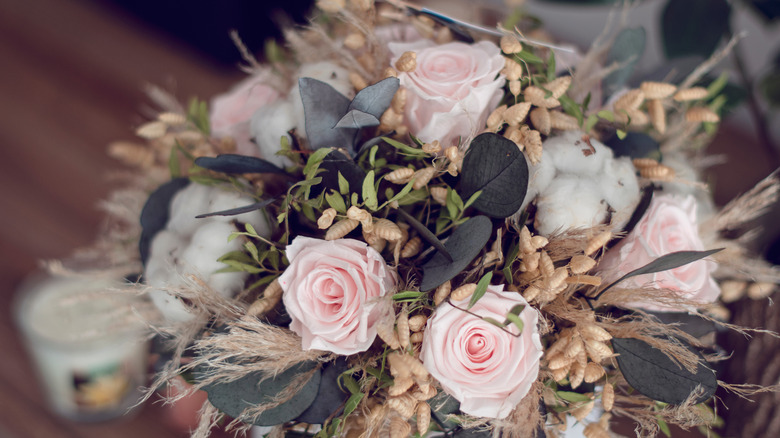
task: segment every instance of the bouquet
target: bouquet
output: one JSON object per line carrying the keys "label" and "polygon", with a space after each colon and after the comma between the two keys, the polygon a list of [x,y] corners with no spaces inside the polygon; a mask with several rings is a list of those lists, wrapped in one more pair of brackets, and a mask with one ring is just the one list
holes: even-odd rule
{"label": "bouquet", "polygon": [[749,289],[764,297],[780,279],[779,271],[745,250],[746,237],[733,233],[775,201],[779,186],[775,173],[723,209],[715,209],[699,176],[706,145],[717,130],[725,77],[703,86],[702,79],[736,41],[678,81],[628,83],[638,54],[625,49],[636,31],[618,26],[582,55],[535,34],[522,17],[497,28],[482,27],[399,1],[321,0],[309,27],[285,30],[286,48],[271,46],[264,65],[245,52],[249,77],[209,104],[195,100],[185,109],[158,89],[151,94],[161,109],[157,118],[137,128],[145,143],[114,143],[109,152],[139,169],[109,201],[116,224],[98,247],[115,264],[144,270],[136,288],[149,296],[159,311],[153,328],[170,341],[173,356],[151,389],[183,376],[208,395],[195,436],[204,436],[227,417],[231,428],[267,427],[268,436],[559,436],[578,428],[587,437],[608,437],[614,417],[633,419],[640,435],[654,435],[671,425],[712,427],[718,421],[712,398],[719,386],[743,394],[766,389],[718,381],[714,365],[726,356],[709,335],[718,326],[748,331],[728,324],[718,297]]}

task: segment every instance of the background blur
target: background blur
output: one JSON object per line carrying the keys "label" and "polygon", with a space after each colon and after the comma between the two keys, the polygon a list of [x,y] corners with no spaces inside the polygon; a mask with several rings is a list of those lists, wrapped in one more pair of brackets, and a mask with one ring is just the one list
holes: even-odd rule
{"label": "background blur", "polygon": [[[95,205],[112,189],[112,176],[122,167],[104,153],[106,145],[113,140],[133,140],[133,128],[143,123],[147,100],[142,90],[147,83],[164,87],[185,102],[194,95],[207,100],[244,76],[236,67],[239,56],[226,32],[235,27],[251,50],[260,51],[266,38],[276,35],[276,25],[302,19],[306,1],[264,2],[253,0],[197,1],[151,0],[0,0],[0,301],[0,437],[155,437],[184,436],[167,423],[160,405],[146,405],[136,416],[117,422],[89,425],[71,423],[48,414],[35,376],[12,321],[11,302],[15,290],[26,275],[36,268],[38,260],[64,257],[80,246],[88,245],[100,230],[101,216]],[[743,105],[722,127],[710,152],[725,155],[726,163],[713,166],[707,177],[714,183],[716,203],[723,204],[776,169],[778,153],[761,138],[747,105]],[[542,18],[549,33],[585,48],[602,30],[610,7],[574,2],[528,0],[528,11]],[[749,31],[741,44],[745,66],[758,92],[760,79],[773,70],[774,52],[780,45],[778,26],[742,1],[732,3],[731,29]],[[778,399],[770,394],[749,405],[722,393],[732,410],[719,412],[733,424],[724,436],[777,436],[779,430]],[[763,384],[777,383],[780,376],[779,342],[759,336],[744,350],[737,350],[726,380],[743,381],[760,375]],[[644,25],[648,32],[648,49],[638,68],[646,73],[664,62],[659,23],[666,0],[645,0],[628,15],[631,25]],[[740,303],[731,306],[737,322],[780,330],[776,308],[765,301]],[[456,1],[431,1],[431,7],[474,21],[496,15],[486,10],[501,5],[501,1],[469,2],[455,10]],[[777,212],[765,222],[767,233],[755,249],[763,253],[780,232]],[[759,100],[760,109],[767,117],[771,138],[780,138],[780,122],[765,100]],[[742,435],[746,422],[764,423],[752,433]]]}

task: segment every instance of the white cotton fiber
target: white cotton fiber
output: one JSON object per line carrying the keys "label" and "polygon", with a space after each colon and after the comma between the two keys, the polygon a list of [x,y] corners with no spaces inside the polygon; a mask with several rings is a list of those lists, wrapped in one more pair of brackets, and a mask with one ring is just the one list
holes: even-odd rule
{"label": "white cotton fiber", "polygon": [[281,149],[281,138],[286,137],[291,141],[288,132],[296,127],[297,121],[293,104],[287,100],[282,99],[259,108],[252,116],[250,123],[250,136],[255,142],[260,153],[260,157],[280,167],[285,167],[293,164],[287,157],[275,155]]}
{"label": "white cotton fiber", "polygon": [[166,228],[175,232],[181,236],[191,236],[200,224],[200,220],[195,218],[197,215],[207,212],[209,200],[211,196],[211,188],[200,184],[190,183],[188,186],[178,192],[173,198],[170,207],[170,216]]}
{"label": "white cotton fiber", "polygon": [[620,231],[625,226],[632,215],[641,197],[635,169],[628,157],[606,161],[602,178],[596,179],[601,189],[603,198],[609,205],[614,210],[612,220],[613,230]]}
{"label": "white cotton fiber", "polygon": [[578,131],[567,131],[560,135],[548,138],[543,144],[543,150],[547,153],[558,173],[583,176],[599,175],[605,162],[613,157],[612,150],[594,139],[583,140],[584,133]]}
{"label": "white cotton fiber", "polygon": [[582,178],[575,176],[565,175],[556,177],[554,181],[537,197],[537,212],[534,226],[538,234],[547,236],[573,228],[590,227],[606,221],[607,215],[607,205],[602,199],[599,187],[591,178]]}

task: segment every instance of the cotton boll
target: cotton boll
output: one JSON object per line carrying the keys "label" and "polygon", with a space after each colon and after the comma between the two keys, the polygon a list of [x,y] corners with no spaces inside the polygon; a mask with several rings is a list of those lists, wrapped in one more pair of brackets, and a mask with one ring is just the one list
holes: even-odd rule
{"label": "cotton boll", "polygon": [[[185,246],[187,242],[175,233],[167,230],[161,230],[153,239],[149,256],[144,274],[145,281],[149,286],[162,288],[179,286],[182,282],[175,264],[181,247]],[[168,322],[177,322],[189,320],[192,316],[181,301],[164,290],[160,289],[153,289],[149,294],[153,302]]]}
{"label": "cotton boll", "polygon": [[205,280],[208,284],[223,296],[231,296],[241,288],[246,275],[243,273],[215,273],[226,266],[216,259],[231,251],[235,251],[241,249],[241,244],[239,240],[228,241],[229,235],[236,230],[232,224],[224,222],[210,220],[199,228],[193,236],[188,247],[182,253],[180,264],[182,265],[184,272],[194,274]]}
{"label": "cotton boll", "polygon": [[540,161],[535,165],[529,163],[529,177],[528,186],[525,198],[519,210],[522,212],[534,198],[550,184],[555,176],[556,170],[553,162],[548,153],[543,150],[542,157]]}
{"label": "cotton boll", "polygon": [[557,136],[548,138],[543,144],[543,150],[547,152],[555,167],[559,173],[583,176],[596,176],[602,171],[604,163],[613,157],[611,149],[594,139],[584,140],[585,134],[579,131],[567,131]]}
{"label": "cotton boll", "polygon": [[549,236],[556,232],[561,232],[572,228],[589,227],[603,223],[607,217],[607,204],[602,201],[600,188],[593,179],[564,175],[556,178],[537,198],[537,211],[534,225],[537,232],[544,236]]}
{"label": "cotton boll", "polygon": [[[334,63],[328,62],[319,62],[321,63],[307,64],[301,67],[297,76],[298,78],[308,77],[322,81],[330,85],[337,91],[351,100],[354,96],[353,88],[349,80],[349,75],[348,71]],[[292,88],[288,96],[288,101],[292,103],[296,122],[297,134],[305,138],[306,134],[305,127],[305,115],[298,82]]]}
{"label": "cotton boll", "polygon": [[262,158],[281,167],[285,167],[292,164],[288,158],[276,154],[280,149],[281,138],[286,137],[291,140],[288,132],[296,127],[298,121],[293,104],[287,100],[280,100],[259,108],[252,116],[250,124],[250,136],[255,142]]}
{"label": "cotton boll", "polygon": [[614,211],[612,219],[612,225],[617,230],[621,230],[627,224],[640,200],[641,196],[635,168],[628,157],[619,159],[606,161],[602,178],[596,180],[600,185],[602,194],[604,199]]}
{"label": "cotton boll", "polygon": [[[193,314],[188,311],[186,306],[178,299],[164,290],[154,289],[148,293],[154,304],[168,322],[173,323],[189,321],[193,318]],[[174,286],[167,284],[163,286]]]}
{"label": "cotton boll", "polygon": [[200,220],[195,218],[198,215],[207,212],[209,199],[211,194],[211,188],[207,186],[199,184],[191,183],[174,196],[170,206],[170,216],[166,228],[175,232],[181,236],[189,236],[193,234],[200,224]]}

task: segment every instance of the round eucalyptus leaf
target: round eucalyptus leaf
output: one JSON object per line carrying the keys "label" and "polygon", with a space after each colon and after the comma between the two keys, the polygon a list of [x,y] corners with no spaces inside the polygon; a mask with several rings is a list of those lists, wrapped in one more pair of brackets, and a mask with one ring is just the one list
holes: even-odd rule
{"label": "round eucalyptus leaf", "polygon": [[325,365],[322,372],[322,376],[316,396],[312,404],[295,420],[311,424],[321,424],[341,410],[345,401],[349,398],[350,394],[339,386],[338,379],[340,375],[350,368],[345,357],[339,357],[338,359]]}
{"label": "round eucalyptus leaf", "polygon": [[437,251],[433,257],[423,265],[423,277],[420,287],[420,291],[428,291],[455,277],[467,267],[486,245],[492,233],[493,229],[491,220],[485,216],[475,216],[458,227],[452,234],[444,245],[451,256],[453,261],[448,260],[445,255]]}

